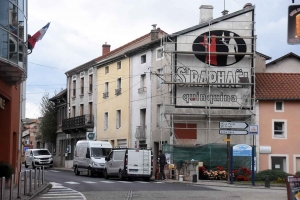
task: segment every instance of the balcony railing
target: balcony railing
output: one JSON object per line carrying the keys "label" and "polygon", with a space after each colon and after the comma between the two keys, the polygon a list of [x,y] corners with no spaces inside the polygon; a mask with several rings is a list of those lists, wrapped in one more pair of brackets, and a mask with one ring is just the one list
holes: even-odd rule
{"label": "balcony railing", "polygon": [[139,140],[147,139],[146,138],[146,126],[137,126],[136,129],[135,138]]}
{"label": "balcony railing", "polygon": [[105,98],[105,99],[109,97],[109,93],[108,92],[104,92],[103,94],[103,98]]}
{"label": "balcony railing", "polygon": [[62,124],[62,130],[69,130],[73,129],[82,128],[94,127],[94,120],[93,115],[85,114],[87,115],[83,115],[66,119],[63,119]]}
{"label": "balcony railing", "polygon": [[138,93],[142,93],[146,92],[146,87],[142,87],[138,89]]}
{"label": "balcony railing", "polygon": [[121,94],[121,88],[117,88],[119,89],[115,89],[115,95],[117,95],[117,96]]}

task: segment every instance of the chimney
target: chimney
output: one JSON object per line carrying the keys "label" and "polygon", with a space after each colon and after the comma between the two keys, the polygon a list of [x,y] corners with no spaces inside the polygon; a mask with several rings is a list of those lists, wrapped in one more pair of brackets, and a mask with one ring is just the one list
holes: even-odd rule
{"label": "chimney", "polygon": [[102,55],[105,55],[110,52],[110,45],[109,45],[105,42],[106,43],[102,45]]}
{"label": "chimney", "polygon": [[151,37],[151,41],[156,40],[159,38],[159,29],[160,28],[156,29],[157,24],[153,24],[153,26],[152,24],[153,28],[150,33]]}
{"label": "chimney", "polygon": [[244,9],[247,7],[252,6],[252,4],[251,3],[247,3],[243,6],[243,10]]}
{"label": "chimney", "polygon": [[199,24],[206,22],[212,19],[213,19],[213,6],[211,5],[201,5],[199,9],[200,9],[200,17]]}
{"label": "chimney", "polygon": [[229,11],[228,10],[224,10],[221,12],[223,16],[228,14]]}

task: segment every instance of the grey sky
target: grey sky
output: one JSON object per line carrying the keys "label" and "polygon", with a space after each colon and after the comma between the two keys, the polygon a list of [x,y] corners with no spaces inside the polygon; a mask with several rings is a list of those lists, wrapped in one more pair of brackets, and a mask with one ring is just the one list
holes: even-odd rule
{"label": "grey sky", "polygon": [[[28,24],[29,28],[28,33],[32,35],[48,23],[51,22],[49,29],[42,40],[37,42],[32,54],[28,56],[28,72],[26,106],[26,117],[31,118],[35,118],[40,116],[39,109],[39,104],[44,92],[48,92],[51,97],[62,88],[66,88],[66,77],[64,72],[68,70],[76,67],[102,54],[102,45],[106,42],[111,45],[112,50],[150,32],[152,24],[156,24],[163,30],[168,33],[173,33],[195,25],[199,23],[199,7],[202,5],[213,5],[214,9],[214,18],[220,17],[224,6],[224,0],[112,0],[108,1],[100,0],[54,0],[50,1],[30,0],[28,7],[29,17]],[[257,48],[256,50],[275,59],[284,55],[290,52],[300,55],[300,45],[287,45],[287,16],[288,6],[298,4],[300,4],[300,0],[295,0],[295,4],[292,4],[292,0],[226,0],[225,6],[229,13],[237,11],[243,8],[246,3],[251,3],[256,6],[255,14],[257,42]]]}

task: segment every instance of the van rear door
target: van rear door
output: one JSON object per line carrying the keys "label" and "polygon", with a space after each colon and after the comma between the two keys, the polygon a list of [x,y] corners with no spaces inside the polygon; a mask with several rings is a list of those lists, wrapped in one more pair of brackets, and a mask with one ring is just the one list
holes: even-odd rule
{"label": "van rear door", "polygon": [[150,175],[151,171],[151,151],[149,150],[128,150],[128,174],[145,175]]}

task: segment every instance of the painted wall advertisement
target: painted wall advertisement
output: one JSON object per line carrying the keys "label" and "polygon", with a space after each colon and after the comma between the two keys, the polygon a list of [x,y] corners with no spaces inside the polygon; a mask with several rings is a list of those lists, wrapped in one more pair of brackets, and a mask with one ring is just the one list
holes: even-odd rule
{"label": "painted wall advertisement", "polygon": [[[208,27],[204,27],[177,37],[177,51],[198,52],[194,54],[177,54],[176,73],[173,81],[187,84],[176,84],[176,106],[181,107],[216,107],[239,108],[239,107],[248,108],[251,106],[251,72],[253,53],[253,26],[252,11],[248,12],[224,21],[219,22]],[[211,83],[209,88],[207,83]]]}

